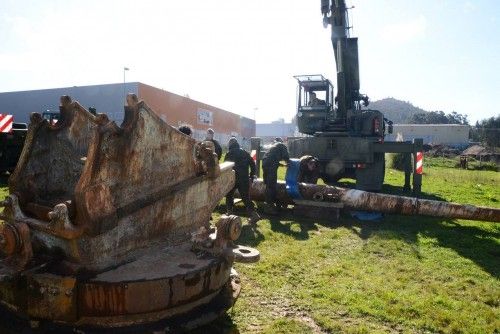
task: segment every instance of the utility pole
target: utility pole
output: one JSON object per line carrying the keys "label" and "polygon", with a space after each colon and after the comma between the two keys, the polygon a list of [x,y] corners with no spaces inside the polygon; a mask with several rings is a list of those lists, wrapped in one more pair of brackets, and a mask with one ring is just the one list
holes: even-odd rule
{"label": "utility pole", "polygon": [[257,112],[259,108],[258,107],[254,107],[253,109],[254,127],[254,136],[256,136],[257,125],[256,120],[256,112]]}
{"label": "utility pole", "polygon": [[128,67],[124,67],[123,70],[123,90],[124,100],[126,100],[126,71],[129,71],[129,68]]}

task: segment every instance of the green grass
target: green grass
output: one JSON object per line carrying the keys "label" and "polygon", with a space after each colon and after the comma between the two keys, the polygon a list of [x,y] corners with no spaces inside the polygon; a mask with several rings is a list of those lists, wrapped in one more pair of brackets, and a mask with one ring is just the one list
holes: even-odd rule
{"label": "green grass", "polygon": [[[221,331],[247,333],[474,333],[494,333],[500,331],[500,246],[500,224],[472,221],[389,215],[380,222],[360,222],[344,214],[339,223],[299,218],[289,212],[279,218],[262,220],[255,231],[245,225],[239,243],[258,248],[261,253],[261,262],[254,264],[235,264],[242,278],[243,289],[240,298],[229,316],[214,325]],[[498,207],[500,175],[494,172],[453,169],[426,164],[423,182],[423,197],[469,204]],[[386,172],[385,192],[402,194],[404,173],[390,169]]]}
{"label": "green grass", "polygon": [[[289,211],[279,218],[263,219],[255,230],[244,224],[239,243],[257,248],[262,253],[260,262],[253,264],[236,264],[235,268],[241,275],[242,292],[234,308],[224,318],[196,332],[203,333],[478,333],[500,333],[500,224],[472,221],[410,216],[387,215],[381,222],[359,222],[345,213],[339,222],[299,218]],[[424,166],[423,188],[424,197],[477,205],[500,207],[500,174],[495,172],[462,170],[428,164]],[[404,173],[387,169],[384,191],[398,194],[403,183]],[[223,210],[223,205],[214,216],[215,220]],[[280,176],[284,176],[284,169],[280,167]],[[6,191],[0,188],[0,198]],[[244,216],[243,206],[238,211]]]}
{"label": "green grass", "polygon": [[[4,199],[8,194],[8,190],[7,183],[8,179],[5,175],[1,175],[0,173],[0,201]],[[0,212],[3,212],[3,207],[0,207]]]}

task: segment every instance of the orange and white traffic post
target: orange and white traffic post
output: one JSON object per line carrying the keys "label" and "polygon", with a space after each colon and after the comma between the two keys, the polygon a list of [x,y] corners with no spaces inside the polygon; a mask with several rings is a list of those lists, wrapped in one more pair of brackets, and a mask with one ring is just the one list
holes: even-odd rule
{"label": "orange and white traffic post", "polygon": [[0,133],[9,133],[12,131],[13,121],[13,116],[11,115],[4,114],[0,114]]}
{"label": "orange and white traffic post", "polygon": [[414,162],[413,185],[413,193],[416,197],[421,191],[422,180],[423,168],[423,139],[419,138],[413,140],[414,148],[415,149],[414,154]]}

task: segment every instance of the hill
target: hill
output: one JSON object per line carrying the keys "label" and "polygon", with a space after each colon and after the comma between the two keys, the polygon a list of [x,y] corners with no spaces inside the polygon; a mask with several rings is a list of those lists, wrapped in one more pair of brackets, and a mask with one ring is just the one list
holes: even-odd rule
{"label": "hill", "polygon": [[409,123],[413,115],[417,113],[424,113],[428,111],[415,106],[409,102],[400,100],[390,97],[379,100],[370,103],[369,108],[381,111],[384,115],[384,117],[392,121],[396,124],[401,123]]}

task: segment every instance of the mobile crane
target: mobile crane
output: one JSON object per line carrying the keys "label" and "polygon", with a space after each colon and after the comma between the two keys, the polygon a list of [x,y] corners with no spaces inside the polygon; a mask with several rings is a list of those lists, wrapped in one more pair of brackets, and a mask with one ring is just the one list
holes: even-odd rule
{"label": "mobile crane", "polygon": [[[416,140],[417,144],[400,142],[384,142],[385,132],[392,133],[392,123],[386,119],[380,111],[367,109],[369,102],[368,96],[360,93],[358,50],[358,39],[350,36],[348,9],[344,0],[321,0],[321,10],[324,28],[331,27],[331,38],[334,51],[337,73],[337,88],[335,97],[332,82],[321,75],[301,75],[295,76],[298,82],[296,118],[299,132],[309,136],[290,139],[288,143],[290,155],[297,158],[307,154],[319,158],[321,166],[321,176],[326,183],[334,182],[343,177],[355,178],[358,190],[380,191],[384,180],[386,152],[415,153],[420,150],[420,141]],[[411,169],[407,171],[405,187],[409,187],[409,176]],[[420,178],[416,185],[420,189]]]}

